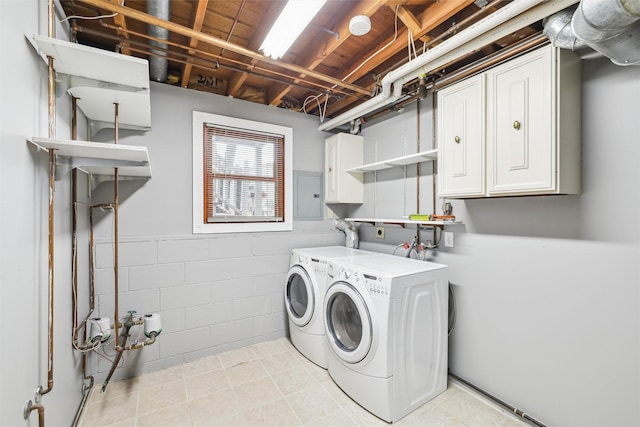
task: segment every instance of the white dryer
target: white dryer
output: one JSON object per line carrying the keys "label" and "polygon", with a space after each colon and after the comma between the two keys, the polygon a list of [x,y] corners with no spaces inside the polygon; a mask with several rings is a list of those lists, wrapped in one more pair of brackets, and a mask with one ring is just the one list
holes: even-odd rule
{"label": "white dryer", "polygon": [[286,280],[284,293],[286,310],[288,314],[290,335],[292,343],[302,354],[314,363],[326,369],[327,365],[327,342],[325,336],[323,313],[323,305],[327,279],[327,260],[341,258],[350,259],[370,252],[338,246],[323,247],[301,248],[292,250],[289,269]]}
{"label": "white dryer", "polygon": [[387,422],[395,422],[447,389],[448,268],[444,265],[380,254],[373,254],[355,258],[346,262],[342,260],[331,260],[328,266],[329,281],[324,305],[326,338],[329,344],[328,372],[338,386],[365,409]]}

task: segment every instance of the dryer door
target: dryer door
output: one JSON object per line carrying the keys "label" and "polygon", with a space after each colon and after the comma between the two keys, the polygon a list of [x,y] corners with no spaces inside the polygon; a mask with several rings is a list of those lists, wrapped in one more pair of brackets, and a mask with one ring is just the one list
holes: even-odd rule
{"label": "dryer door", "polygon": [[349,363],[356,363],[364,359],[370,350],[372,343],[372,325],[370,313],[364,300],[360,294],[353,286],[346,282],[336,282],[329,287],[325,299],[324,309],[325,313],[325,327],[330,347],[339,358]]}
{"label": "dryer door", "polygon": [[315,303],[315,292],[313,284],[306,270],[299,265],[293,265],[290,269],[287,277],[285,291],[285,303],[288,314],[291,321],[298,326],[302,327],[309,323],[313,314]]}

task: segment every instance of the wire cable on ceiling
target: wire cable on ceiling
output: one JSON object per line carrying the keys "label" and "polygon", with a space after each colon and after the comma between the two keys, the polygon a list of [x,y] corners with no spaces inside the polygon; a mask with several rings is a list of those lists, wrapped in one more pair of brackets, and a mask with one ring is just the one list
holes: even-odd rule
{"label": "wire cable on ceiling", "polygon": [[[67,17],[60,20],[61,24],[71,19],[97,20],[105,18],[110,18],[114,17],[118,15],[118,13],[107,14],[109,15],[88,16],[72,15]],[[120,1],[120,6],[124,6],[124,2],[125,0]]]}
{"label": "wire cable on ceiling", "polygon": [[[394,36],[392,40],[387,43],[387,44],[371,55],[347,75],[340,80],[344,81],[350,77],[364,66],[368,62],[387,48],[397,40],[398,30],[398,15],[399,5],[396,5],[394,23]],[[309,101],[316,100],[318,106],[320,121],[323,124],[327,107],[327,103],[329,96],[327,91],[326,95],[322,93],[314,96],[312,95],[305,99],[302,109],[306,115],[306,106]],[[320,102],[317,100],[324,95],[326,96],[324,106],[324,110],[321,110]],[[330,90],[338,86],[334,85]],[[377,83],[374,90],[377,90]]]}
{"label": "wire cable on ceiling", "polygon": [[[317,102],[319,114],[320,122],[323,123],[324,121],[329,95],[321,93],[322,94],[308,96],[303,103],[302,108],[303,111],[306,115],[306,106],[308,102],[312,102],[314,100]],[[321,106],[318,100],[323,95],[325,96],[324,106]]]}

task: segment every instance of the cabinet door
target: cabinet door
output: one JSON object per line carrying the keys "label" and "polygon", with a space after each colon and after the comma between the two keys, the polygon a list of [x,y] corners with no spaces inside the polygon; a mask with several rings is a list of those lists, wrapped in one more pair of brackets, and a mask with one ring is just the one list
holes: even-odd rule
{"label": "cabinet door", "polygon": [[363,152],[363,137],[354,135],[341,133],[333,136],[325,140],[325,203],[363,203],[363,186],[361,173],[352,174],[346,171],[362,164]]}
{"label": "cabinet door", "polygon": [[484,76],[478,75],[438,92],[438,145],[439,149],[438,170],[439,197],[477,197],[485,195],[485,162],[484,155],[485,151],[484,132],[484,107],[485,103]]}
{"label": "cabinet door", "polygon": [[339,162],[338,145],[338,140],[335,138],[330,138],[326,140],[325,147],[325,200],[328,202],[339,200],[338,175]]}
{"label": "cabinet door", "polygon": [[555,128],[553,118],[556,114],[553,96],[552,50],[548,48],[538,50],[490,70],[487,73],[488,108],[487,113],[487,178],[489,195],[526,194],[533,194],[537,192],[548,192],[555,189],[556,157],[556,148]]}

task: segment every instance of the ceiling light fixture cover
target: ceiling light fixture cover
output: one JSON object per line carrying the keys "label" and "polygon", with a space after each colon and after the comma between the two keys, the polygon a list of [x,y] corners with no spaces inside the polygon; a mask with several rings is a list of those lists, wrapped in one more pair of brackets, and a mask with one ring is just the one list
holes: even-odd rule
{"label": "ceiling light fixture cover", "polygon": [[350,21],[349,26],[350,33],[356,36],[366,35],[371,29],[371,22],[369,17],[365,15],[358,15],[353,17]]}
{"label": "ceiling light fixture cover", "polygon": [[277,59],[283,56],[326,2],[326,0],[289,0],[259,49],[267,56]]}

